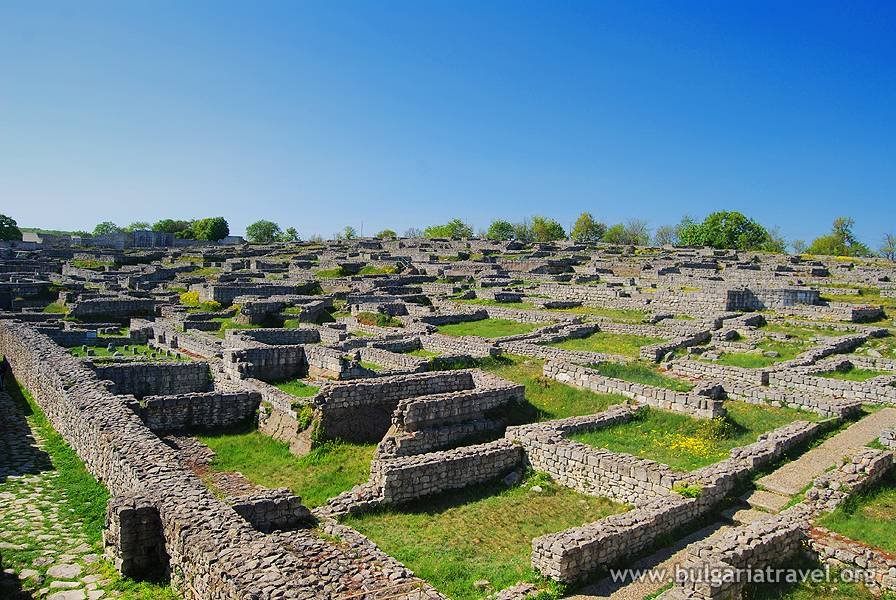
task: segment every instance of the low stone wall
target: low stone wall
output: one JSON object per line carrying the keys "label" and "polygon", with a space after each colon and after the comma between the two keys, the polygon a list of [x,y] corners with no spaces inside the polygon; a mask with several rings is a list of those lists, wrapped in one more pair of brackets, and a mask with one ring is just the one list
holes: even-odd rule
{"label": "low stone wall", "polygon": [[603,376],[595,370],[582,366],[556,361],[549,361],[544,364],[543,371],[544,376],[565,383],[571,384],[603,394],[620,394],[629,398],[661,409],[684,413],[701,418],[713,418],[726,414],[722,401],[694,393],[684,393]]}
{"label": "low stone wall", "polygon": [[321,334],[317,328],[264,328],[240,330],[232,329],[225,332],[224,344],[229,348],[241,348],[250,346],[254,343],[258,343],[270,345],[300,345],[321,343]]}
{"label": "low stone wall", "polygon": [[123,297],[108,298],[104,297],[81,300],[70,304],[68,316],[75,318],[87,320],[101,318],[121,319],[136,316],[145,316],[154,314],[156,302],[152,299]]}
{"label": "low stone wall", "polygon": [[[546,576],[565,582],[579,581],[604,568],[624,562],[652,546],[657,538],[693,522],[714,508],[754,471],[779,459],[787,449],[803,443],[824,430],[825,424],[796,422],[762,435],[757,443],[731,450],[731,458],[690,473],[679,473],[663,465],[623,454],[619,454],[565,440],[558,431],[550,432],[552,423],[548,423],[508,429],[507,437],[521,444],[534,467],[549,470],[554,478],[585,493],[597,493],[638,504],[636,510],[533,540],[533,566]],[[701,490],[698,498],[685,498],[672,491],[676,483],[697,484]],[[622,406],[610,410],[617,411],[604,424],[596,419],[591,428],[606,426],[626,417]]]}
{"label": "low stone wall", "polygon": [[309,525],[311,520],[310,511],[301,503],[301,498],[291,493],[288,488],[277,488],[264,490],[255,494],[230,499],[232,508],[242,517],[259,531],[268,532],[275,530],[287,530]]}
{"label": "low stone wall", "polygon": [[439,352],[468,355],[474,357],[486,357],[499,355],[500,351],[496,345],[488,342],[484,342],[481,338],[459,337],[454,337],[436,333],[420,336],[421,345],[424,349],[435,352]]}
{"label": "low stone wall", "polygon": [[381,492],[382,502],[386,504],[396,504],[497,479],[518,468],[523,459],[523,452],[520,447],[506,440],[500,440],[490,443],[408,457],[374,461],[371,472],[371,480],[377,482]]}
{"label": "low stone wall", "polygon": [[[50,421],[83,461],[89,470],[106,485],[113,497],[132,495],[145,497],[158,511],[173,583],[188,600],[236,600],[254,596],[262,589],[296,590],[300,585],[294,577],[303,568],[295,556],[267,541],[232,510],[215,498],[197,477],[183,468],[176,453],[159,440],[125,404],[125,399],[111,394],[87,367],[45,337],[20,324],[0,321],[0,352],[9,359],[16,377],[31,393]],[[246,567],[254,559],[268,564],[266,571]]]}
{"label": "low stone wall", "polygon": [[191,393],[179,395],[147,396],[133,406],[143,422],[154,432],[163,433],[186,430],[217,430],[246,422],[253,417],[259,405],[260,395],[254,392],[228,392],[215,391],[202,393]]}
{"label": "low stone wall", "polygon": [[93,364],[92,368],[99,379],[113,381],[116,393],[133,395],[138,398],[149,396],[185,394],[210,390],[212,382],[208,363],[196,361],[192,362],[138,362],[126,364]]}
{"label": "low stone wall", "polygon": [[228,348],[224,350],[224,369],[237,378],[251,378],[269,382],[292,379],[308,375],[308,363],[304,346],[286,345],[256,345],[248,348]]}

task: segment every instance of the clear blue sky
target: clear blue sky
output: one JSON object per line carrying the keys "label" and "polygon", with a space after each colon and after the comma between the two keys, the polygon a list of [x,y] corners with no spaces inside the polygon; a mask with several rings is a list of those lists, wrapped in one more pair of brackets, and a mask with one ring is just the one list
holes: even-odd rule
{"label": "clear blue sky", "polygon": [[473,1],[283,2],[0,2],[0,210],[25,226],[90,230],[95,223],[224,215],[235,234],[260,217],[297,227],[301,235],[330,235],[348,223],[372,232],[442,222],[457,216],[483,228],[494,218],[517,219],[545,213],[567,226],[583,209],[610,223],[641,216],[654,227],[723,208],[740,210],[793,239],[824,233],[835,215],[853,215],[861,238],[876,247],[883,232],[896,230],[896,4],[892,2],[513,2]]}

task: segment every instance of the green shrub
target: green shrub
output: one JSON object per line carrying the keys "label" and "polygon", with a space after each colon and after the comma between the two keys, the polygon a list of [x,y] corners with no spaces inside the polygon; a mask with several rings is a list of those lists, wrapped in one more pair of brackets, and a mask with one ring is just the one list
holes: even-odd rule
{"label": "green shrub", "polygon": [[696,498],[700,496],[702,492],[702,486],[698,484],[688,484],[678,483],[673,486],[672,490],[682,496],[688,498]]}

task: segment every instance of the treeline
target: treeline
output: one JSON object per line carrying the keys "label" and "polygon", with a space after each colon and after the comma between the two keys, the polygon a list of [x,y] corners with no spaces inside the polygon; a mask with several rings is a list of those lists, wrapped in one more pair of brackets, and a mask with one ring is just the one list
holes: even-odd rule
{"label": "treeline", "polygon": [[[540,215],[514,224],[505,220],[494,220],[486,230],[475,233],[472,226],[459,219],[421,229],[408,228],[402,237],[411,238],[419,237],[458,239],[482,238],[499,241],[515,240],[524,243],[545,243],[568,239],[578,243],[604,243],[620,245],[667,245],[784,253],[789,246],[777,227],[768,228],[737,211],[716,211],[700,222],[686,216],[677,224],[660,226],[652,233],[645,220],[634,219],[608,226],[587,212],[580,214],[568,233],[558,221]],[[796,254],[862,257],[879,256],[896,261],[896,234],[886,234],[876,251],[858,239],[853,230],[855,223],[851,217],[838,217],[833,223],[830,232],[816,238],[810,243],[797,239],[788,244]],[[109,221],[99,223],[92,232],[71,232],[75,234],[99,236],[119,232],[142,230],[170,233],[178,238],[211,241],[217,241],[230,235],[228,222],[222,216],[191,220],[162,219],[153,224],[138,221],[124,227]],[[295,227],[281,228],[275,221],[259,220],[245,228],[248,242],[260,244],[302,241]],[[0,213],[0,240],[22,240],[22,233],[14,219]],[[349,240],[359,237],[358,231],[351,225],[334,234],[334,239]],[[396,230],[384,229],[376,234],[376,238],[390,240],[399,238]],[[314,235],[308,241],[322,241],[322,236]]]}
{"label": "treeline", "polygon": [[230,235],[229,225],[226,219],[222,217],[209,217],[191,220],[162,219],[151,225],[147,222],[138,221],[126,226],[120,226],[110,221],[102,222],[96,225],[92,233],[82,232],[72,232],[84,235],[102,236],[122,232],[129,232],[143,230],[149,230],[157,232],[173,234],[176,238],[209,241],[218,241]]}
{"label": "treeline", "polygon": [[[700,222],[686,215],[678,224],[660,226],[652,234],[646,222],[637,218],[609,226],[586,212],[580,215],[568,233],[557,220],[539,216],[515,224],[505,220],[494,220],[487,230],[474,235],[472,226],[457,218],[444,224],[430,226],[421,231],[412,228],[405,233],[406,237],[416,237],[462,239],[476,237],[502,241],[516,240],[525,243],[539,242],[544,243],[568,239],[578,243],[604,243],[622,245],[666,245],[786,253],[789,245],[777,227],[767,228],[738,211],[716,211]],[[834,220],[830,233],[818,237],[809,244],[802,240],[793,240],[789,246],[798,254],[868,257],[878,255],[891,260],[896,259],[896,234],[885,234],[877,253],[857,239],[853,231],[854,221],[851,217],[840,217]]]}

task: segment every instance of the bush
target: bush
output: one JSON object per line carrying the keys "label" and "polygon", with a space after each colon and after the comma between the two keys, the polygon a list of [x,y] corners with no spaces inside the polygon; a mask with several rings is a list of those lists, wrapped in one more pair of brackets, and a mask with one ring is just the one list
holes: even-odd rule
{"label": "bush", "polygon": [[188,291],[180,294],[180,301],[182,305],[194,307],[200,304],[198,291]]}
{"label": "bush", "polygon": [[672,491],[686,498],[696,498],[700,496],[702,492],[702,486],[698,484],[688,484],[678,483],[673,486]]}
{"label": "bush", "polygon": [[399,320],[382,313],[362,312],[355,315],[358,322],[364,325],[382,327],[403,327],[403,323]]}

